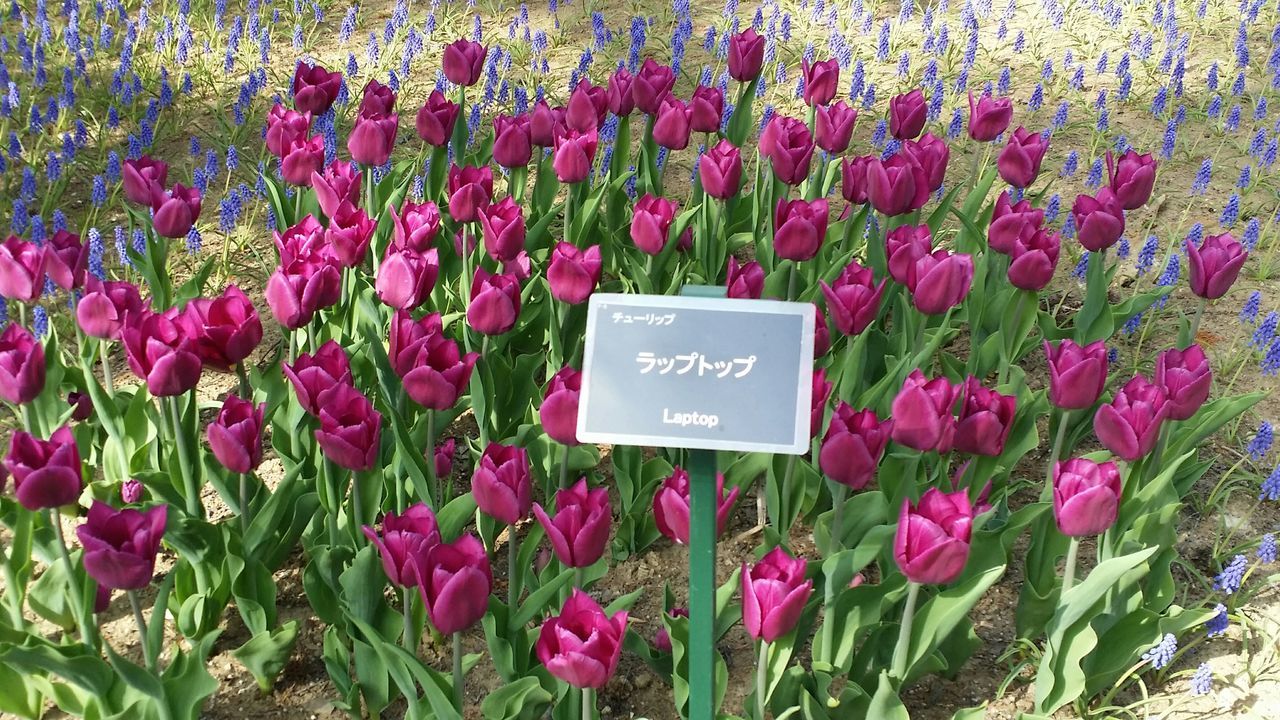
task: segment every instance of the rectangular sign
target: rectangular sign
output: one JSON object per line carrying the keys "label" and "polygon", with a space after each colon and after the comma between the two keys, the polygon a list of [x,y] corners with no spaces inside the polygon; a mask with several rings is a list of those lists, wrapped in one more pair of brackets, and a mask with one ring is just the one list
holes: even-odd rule
{"label": "rectangular sign", "polygon": [[679,296],[593,294],[589,303],[577,436],[581,442],[701,449],[802,454],[808,451],[815,320],[814,307],[808,303]]}

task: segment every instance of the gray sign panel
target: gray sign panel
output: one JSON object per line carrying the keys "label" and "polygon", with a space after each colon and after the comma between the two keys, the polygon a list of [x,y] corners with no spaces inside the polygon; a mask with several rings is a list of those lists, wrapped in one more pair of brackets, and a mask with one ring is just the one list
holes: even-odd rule
{"label": "gray sign panel", "polygon": [[815,312],[810,303],[675,296],[596,294],[590,297],[577,436],[583,442],[704,449],[801,454],[808,451]]}

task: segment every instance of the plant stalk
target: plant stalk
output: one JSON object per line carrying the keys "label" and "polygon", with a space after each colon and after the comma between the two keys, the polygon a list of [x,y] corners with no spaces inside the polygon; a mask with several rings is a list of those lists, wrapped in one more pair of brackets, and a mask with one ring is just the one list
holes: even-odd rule
{"label": "plant stalk", "polygon": [[594,698],[593,691],[589,688],[582,688],[581,693],[581,716],[582,720],[591,720],[594,716]]}
{"label": "plant stalk", "polygon": [[242,538],[247,537],[248,532],[251,522],[251,516],[248,487],[248,473],[243,473],[239,475],[239,492],[240,514],[240,521],[242,533]]}
{"label": "plant stalk", "polygon": [[148,671],[152,673],[157,673],[156,659],[152,653],[148,641],[147,624],[143,616],[140,602],[136,590],[128,590],[126,594],[129,599],[135,624],[139,634],[139,641],[142,648],[145,664]]}
{"label": "plant stalk", "polygon": [[452,637],[452,678],[454,697],[457,708],[460,712],[463,708],[464,694],[463,655],[462,650],[461,632],[455,632]]}
{"label": "plant stalk", "polygon": [[203,519],[204,511],[200,496],[200,488],[193,470],[193,465],[187,438],[183,426],[179,396],[175,395],[169,397],[167,401],[174,437],[174,441],[177,447],[179,466],[185,488],[187,514],[194,518]]}
{"label": "plant stalk", "polygon": [[99,354],[103,375],[105,393],[110,397],[114,397],[114,385],[113,376],[110,364],[110,351],[109,344],[104,340],[99,340]]}
{"label": "plant stalk", "polygon": [[418,638],[415,629],[412,612],[413,588],[403,588],[402,614],[403,618],[403,632],[402,639],[404,648],[412,654],[416,655],[418,643]]}
{"label": "plant stalk", "polygon": [[1052,498],[1052,485],[1056,466],[1062,451],[1065,441],[1065,437],[1071,414],[1071,410],[1063,410],[1059,418],[1059,424],[1051,450],[1047,465],[1045,485],[1042,491],[1042,499]]}
{"label": "plant stalk", "polygon": [[756,702],[757,720],[765,720],[766,714],[767,672],[768,643],[761,639],[759,643],[759,653],[756,676]]}
{"label": "plant stalk", "polygon": [[72,561],[61,524],[59,515],[56,509],[50,508],[46,510],[46,519],[53,529],[56,537],[59,553],[66,569],[69,595],[76,622],[82,641],[96,647],[96,643],[90,642],[91,631],[89,627],[84,624],[83,598],[77,586],[75,567]]}
{"label": "plant stalk", "polygon": [[921,584],[914,582],[908,582],[908,592],[899,634],[893,657],[892,676],[901,681],[905,679],[905,674],[907,670],[908,654],[910,647],[910,638],[919,591]]}
{"label": "plant stalk", "polygon": [[1073,585],[1076,571],[1079,546],[1079,539],[1075,537],[1071,537],[1065,561],[1065,566],[1062,584],[1061,596],[1064,596],[1070,590]]}
{"label": "plant stalk", "polygon": [[508,540],[507,544],[508,554],[508,605],[513,611],[519,598],[516,579],[518,556],[518,538],[515,525],[508,526]]}

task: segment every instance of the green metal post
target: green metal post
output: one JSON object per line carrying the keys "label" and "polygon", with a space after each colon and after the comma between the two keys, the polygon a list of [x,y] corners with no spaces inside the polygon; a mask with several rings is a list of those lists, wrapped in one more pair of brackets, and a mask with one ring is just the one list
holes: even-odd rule
{"label": "green metal post", "polygon": [[689,649],[689,681],[691,685],[689,720],[714,720],[714,637],[716,580],[715,576],[717,495],[716,488],[716,455],[714,451],[693,450],[689,452],[690,498],[689,599],[690,626]]}

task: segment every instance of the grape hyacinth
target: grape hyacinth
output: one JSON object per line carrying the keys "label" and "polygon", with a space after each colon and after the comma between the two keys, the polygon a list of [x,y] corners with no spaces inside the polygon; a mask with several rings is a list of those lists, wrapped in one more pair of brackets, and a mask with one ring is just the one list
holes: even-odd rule
{"label": "grape hyacinth", "polygon": [[1248,566],[1248,560],[1243,554],[1236,554],[1215,578],[1214,589],[1229,595],[1235,593],[1241,588]]}
{"label": "grape hyacinth", "polygon": [[1177,638],[1171,633],[1166,633],[1158,644],[1157,644],[1142,655],[1143,660],[1151,663],[1152,667],[1156,669],[1162,669],[1171,663],[1177,651]]}

